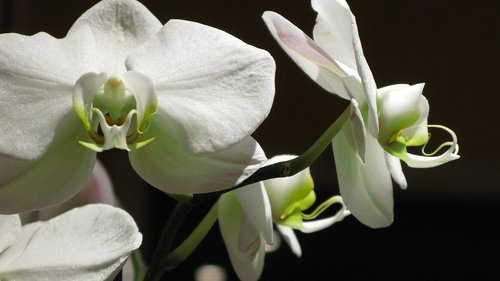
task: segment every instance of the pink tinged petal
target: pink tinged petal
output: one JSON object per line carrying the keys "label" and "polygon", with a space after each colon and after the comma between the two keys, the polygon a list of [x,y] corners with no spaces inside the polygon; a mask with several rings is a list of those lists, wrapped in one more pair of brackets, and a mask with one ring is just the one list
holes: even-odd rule
{"label": "pink tinged petal", "polygon": [[127,60],[128,69],[140,72],[151,78],[155,84],[158,100],[158,113],[168,114],[171,123],[176,123],[176,134],[183,134],[183,140],[193,153],[209,153],[226,148],[241,141],[250,135],[268,115],[274,96],[274,81],[275,65],[271,56],[265,51],[249,45],[223,31],[193,22],[178,20],[170,20],[153,38],[130,54]]}
{"label": "pink tinged petal", "polygon": [[265,11],[262,17],[272,35],[284,50],[305,73],[327,91],[336,94],[345,99],[351,99],[343,84],[342,78],[351,75],[357,75],[350,70],[332,59],[327,53],[302,31],[279,14],[269,11]]}
{"label": "pink tinged petal", "polygon": [[367,226],[374,228],[386,227],[392,223],[393,219],[393,196],[391,176],[385,160],[384,151],[376,140],[369,135],[365,139],[365,163],[363,164],[352,149],[346,137],[346,127],[344,127],[338,135],[333,139],[333,148],[338,179],[341,194],[345,204],[355,217]]}
{"label": "pink tinged petal", "polygon": [[161,24],[155,16],[145,7],[139,1],[129,0],[107,0],[98,3],[87,11],[76,21],[68,32],[68,36],[72,34],[77,30],[85,26],[89,27],[96,41],[96,47],[99,52],[97,59],[98,70],[108,73],[122,73],[126,71],[125,64],[125,59],[129,52],[146,41],[157,32],[161,29]]}
{"label": "pink tinged petal", "polygon": [[285,226],[277,224],[276,225],[276,226],[278,230],[295,255],[300,258],[302,254],[302,252],[301,247],[295,234],[293,229],[290,227]]}
{"label": "pink tinged petal", "polygon": [[250,137],[226,149],[211,153],[196,154],[187,147],[183,134],[175,135],[180,130],[168,123],[172,119],[157,113],[153,118],[149,130],[143,135],[144,139],[155,138],[155,140],[140,149],[129,152],[129,158],[133,167],[138,174],[150,184],[168,193],[203,193],[227,189],[238,184],[258,169],[267,159],[263,151],[256,141]]}
{"label": "pink tinged petal", "polygon": [[17,176],[6,180],[1,178],[0,187],[0,213],[9,214],[25,212],[44,208],[59,204],[67,200],[76,194],[86,183],[94,166],[96,153],[78,144],[78,140],[87,138],[86,133],[80,129],[80,122],[72,111],[65,118],[64,124],[57,128],[54,140],[46,153],[38,161],[27,161],[19,166],[23,172],[13,171]]}
{"label": "pink tinged petal", "polygon": [[93,45],[93,40],[88,29],[82,27],[66,38],[56,39],[42,32],[32,36],[25,36],[17,34],[0,34],[0,113],[0,122],[2,126],[2,137],[0,141],[0,154],[14,158],[30,160],[39,159],[46,151],[53,139],[56,128],[64,119],[72,110],[71,96],[74,84],[82,74],[88,72],[92,69],[95,55]]}
{"label": "pink tinged petal", "polygon": [[47,222],[30,224],[23,227],[21,236],[2,256],[0,260],[0,270],[3,278],[10,280],[30,280],[39,279],[56,281],[61,280],[111,280],[118,272],[132,251],[140,246],[142,238],[134,221],[130,215],[123,210],[106,205],[89,205],[74,209]]}
{"label": "pink tinged petal", "polygon": [[263,270],[265,254],[265,247],[264,238],[260,237],[253,247],[246,250],[241,248],[242,239],[249,240],[248,238],[242,238],[241,235],[248,235],[258,233],[255,229],[249,233],[242,233],[242,231],[248,231],[252,227],[249,220],[243,225],[244,215],[243,209],[231,191],[221,196],[218,202],[218,216],[220,231],[230,258],[231,263],[240,280],[249,281],[258,280]]}
{"label": "pink tinged petal", "polygon": [[21,221],[18,215],[0,215],[0,259],[2,253],[15,241],[20,233],[21,229]]}
{"label": "pink tinged petal", "polygon": [[273,244],[273,226],[271,210],[271,206],[266,191],[262,182],[258,182],[238,189],[232,192],[242,207],[245,213],[265,239],[268,244]]}
{"label": "pink tinged petal", "polygon": [[407,182],[403,172],[400,159],[386,152],[385,154],[387,165],[389,169],[392,178],[402,189],[406,189],[407,187]]}

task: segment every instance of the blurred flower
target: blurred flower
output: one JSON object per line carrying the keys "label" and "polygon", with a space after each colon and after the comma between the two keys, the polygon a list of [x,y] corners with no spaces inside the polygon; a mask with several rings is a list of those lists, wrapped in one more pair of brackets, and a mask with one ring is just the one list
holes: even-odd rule
{"label": "blurred flower", "polygon": [[234,186],[258,169],[266,159],[262,149],[250,135],[269,113],[274,94],[274,61],[267,52],[251,46],[220,30],[189,21],[171,20],[163,26],[140,2],[129,0],[104,0],[83,14],[73,25],[65,38],[57,39],[45,33],[28,36],[13,34],[0,34],[0,122],[4,125],[0,145],[0,213],[17,213],[56,205],[72,197],[87,181],[94,165],[97,151],[114,148],[128,150],[132,166],[148,183],[169,193],[199,193],[220,190]]}
{"label": "blurred flower", "polygon": [[118,273],[132,251],[140,246],[142,238],[132,217],[123,210],[102,204],[96,204],[74,209],[45,222],[40,221],[22,226],[18,215],[0,215],[0,276],[1,280],[83,280],[113,280],[114,276]]}
{"label": "blurred flower", "polygon": [[[309,76],[326,90],[343,98],[351,100],[351,115],[341,131],[333,140],[333,147],[341,195],[352,214],[363,223],[373,228],[389,226],[393,220],[393,201],[391,176],[402,188],[406,188],[406,182],[399,159],[414,167],[430,167],[439,165],[459,158],[456,136],[450,129],[441,126],[427,125],[428,105],[426,99],[421,95],[423,84],[413,85],[394,85],[377,90],[373,76],[364,56],[355,20],[345,0],[312,0],[312,6],[318,14],[313,32],[314,41],[290,22],[278,14],[268,11],[263,14],[263,18],[272,34],[279,44],[304,71]],[[425,155],[418,156],[407,153],[406,146],[427,144],[427,127],[436,127],[444,129],[451,134],[453,141],[445,143],[441,147],[448,146],[447,151],[440,156]]]}

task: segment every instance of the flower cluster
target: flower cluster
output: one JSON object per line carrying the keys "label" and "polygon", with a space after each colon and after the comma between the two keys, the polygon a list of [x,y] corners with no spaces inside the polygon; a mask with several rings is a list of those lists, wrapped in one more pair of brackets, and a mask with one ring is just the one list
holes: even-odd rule
{"label": "flower cluster", "polygon": [[[305,73],[327,91],[351,102],[349,107],[322,137],[332,143],[340,192],[318,204],[313,181],[308,167],[318,157],[282,155],[268,159],[252,134],[268,115],[273,101],[275,64],[270,54],[215,28],[185,20],[170,20],[164,25],[136,0],[103,0],[79,17],[63,39],[57,39],[43,32],[28,36],[13,33],[0,35],[0,121],[4,128],[0,142],[0,279],[31,280],[112,280],[122,267],[130,254],[140,246],[142,237],[131,215],[118,208],[110,183],[100,164],[95,165],[97,153],[114,148],[127,151],[133,169],[147,182],[183,204],[194,205],[201,194],[219,196],[215,204],[192,234],[177,249],[158,249],[161,259],[155,254],[146,279],[158,279],[158,274],[175,266],[193,251],[216,220],[233,266],[241,280],[258,280],[263,270],[266,244],[273,244],[274,226],[298,257],[302,251],[294,230],[310,233],[326,229],[351,214],[365,225],[375,228],[389,226],[393,220],[392,179],[404,189],[407,185],[402,169],[401,160],[411,167],[422,168],[434,167],[459,158],[457,139],[453,131],[443,126],[428,124],[429,103],[422,93],[425,84],[399,84],[378,88],[363,53],[355,18],[345,0],[311,0],[317,16],[312,39],[278,13],[267,11],[262,16],[272,36]],[[451,135],[452,141],[443,143],[435,153],[410,154],[407,147],[424,146],[429,142],[428,128],[441,128]],[[22,225],[19,214],[29,211],[34,222]],[[329,206],[340,206],[331,217],[320,216]],[[321,151],[325,148],[315,144],[310,151]]]}

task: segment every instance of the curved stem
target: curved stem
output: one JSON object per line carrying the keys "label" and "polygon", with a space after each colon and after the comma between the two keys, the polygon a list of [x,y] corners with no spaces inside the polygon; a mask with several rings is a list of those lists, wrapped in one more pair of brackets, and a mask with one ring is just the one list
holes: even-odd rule
{"label": "curved stem", "polygon": [[151,263],[144,279],[146,281],[157,281],[161,279],[163,275],[168,269],[168,255],[173,244],[176,235],[185,218],[189,213],[193,209],[194,205],[181,202],[177,202],[177,203],[164,228],[158,244],[154,253]]}

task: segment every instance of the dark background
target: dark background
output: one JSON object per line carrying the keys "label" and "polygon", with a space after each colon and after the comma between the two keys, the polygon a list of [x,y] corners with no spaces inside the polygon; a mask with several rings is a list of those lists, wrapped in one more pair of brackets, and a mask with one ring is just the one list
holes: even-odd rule
{"label": "dark background", "polygon": [[[431,0],[411,1],[407,0],[373,1],[352,0],[348,2],[356,16],[365,54],[379,87],[393,84],[426,82],[424,93],[431,105],[429,123],[446,125],[454,130],[459,138],[461,159],[433,169],[404,169],[409,185],[407,192],[395,187],[395,222],[390,228],[375,230],[367,228],[351,217],[327,230],[309,235],[299,234],[304,256],[298,260],[285,246],[267,256],[262,280],[500,280],[500,231],[497,227],[500,213],[499,82],[499,58],[500,2],[496,0],[471,1]],[[251,44],[268,50],[277,61],[276,96],[271,114],[254,135],[269,156],[285,153],[301,154],[347,106],[347,102],[325,92],[306,76],[283,52],[268,32],[260,17],[264,10],[273,10],[283,15],[310,35],[316,18],[309,1],[295,0],[213,1],[191,0],[141,1],[164,23],[171,17],[192,20],[222,29]],[[143,247],[146,258],[150,258],[156,240],[174,202],[154,188],[148,186],[131,170],[125,151],[106,151],[99,156],[111,174],[121,201],[137,220],[145,239]],[[2,31],[29,34],[43,31],[62,38],[76,18],[97,1],[56,1],[0,0],[0,27]],[[234,278],[218,229],[214,228],[196,252],[170,276],[170,280],[191,280],[195,268],[204,263],[220,264],[226,268],[229,281]],[[338,193],[334,166],[331,151],[327,150],[312,168],[319,197]],[[195,212],[192,221],[201,213]]]}

